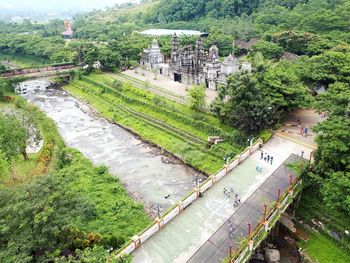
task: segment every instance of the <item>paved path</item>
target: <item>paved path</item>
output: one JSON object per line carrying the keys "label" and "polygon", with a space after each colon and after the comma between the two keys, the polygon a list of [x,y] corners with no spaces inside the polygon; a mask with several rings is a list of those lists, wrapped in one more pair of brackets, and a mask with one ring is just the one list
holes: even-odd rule
{"label": "paved path", "polygon": [[[310,153],[310,149],[279,137],[273,137],[268,143],[264,145],[262,150],[274,156],[274,161],[273,165],[268,164],[260,160],[260,151],[258,151],[250,157],[226,176],[213,187],[204,193],[204,197],[199,199],[187,208],[186,210],[134,252],[134,257],[133,262],[150,262],[154,263],[187,262],[210,238],[224,223],[228,219],[236,212],[241,209],[243,216],[255,219],[258,215],[258,211],[249,205],[248,199],[271,175],[292,153],[300,154],[303,149],[306,158]],[[223,188],[231,189],[232,186],[237,193],[241,196],[242,204],[240,208],[233,208],[233,198],[228,198],[223,192]],[[255,169],[257,163],[261,163],[263,167],[263,171],[259,174]],[[262,202],[266,198],[262,196]]]}
{"label": "paved path", "polygon": [[[290,140],[294,142],[310,148],[315,150],[318,145],[314,142],[316,135],[312,130],[312,129],[316,124],[324,120],[326,118],[321,117],[319,113],[314,110],[306,110],[296,110],[290,113],[286,117],[286,122],[281,131],[277,132],[277,135],[287,140]],[[306,137],[300,133],[302,127],[308,127],[308,133]]]}

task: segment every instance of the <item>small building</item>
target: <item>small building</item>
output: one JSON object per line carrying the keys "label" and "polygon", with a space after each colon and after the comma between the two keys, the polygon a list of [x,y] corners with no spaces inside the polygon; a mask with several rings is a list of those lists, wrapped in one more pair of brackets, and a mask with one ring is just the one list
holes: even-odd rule
{"label": "small building", "polygon": [[284,52],[281,57],[283,59],[289,61],[293,61],[299,58],[299,56],[297,54],[289,52]]}
{"label": "small building", "polygon": [[[159,65],[164,63],[164,56],[161,52],[159,47],[158,42],[156,39],[153,39],[151,47],[147,49],[145,49],[142,55],[141,59],[140,64],[148,70],[152,70],[154,68],[159,67],[161,66]],[[160,72],[161,74],[164,72]]]}
{"label": "small building", "polygon": [[72,30],[72,26],[70,22],[69,21],[65,21],[64,24],[65,30],[62,34],[62,35],[64,38],[65,39],[72,39],[74,35],[74,31]]}
{"label": "small building", "polygon": [[240,40],[239,39],[234,42],[234,45],[241,49],[247,53],[253,45],[257,43],[259,39],[253,38],[248,41]]}

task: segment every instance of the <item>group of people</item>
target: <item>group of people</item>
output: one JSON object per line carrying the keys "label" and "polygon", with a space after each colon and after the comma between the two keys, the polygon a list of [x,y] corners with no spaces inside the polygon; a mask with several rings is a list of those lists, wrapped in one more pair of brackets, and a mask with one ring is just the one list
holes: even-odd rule
{"label": "group of people", "polygon": [[[241,200],[238,193],[235,193],[235,199],[233,205],[235,207],[239,206],[241,202]],[[229,191],[225,188],[223,189],[223,193],[229,198],[232,196],[230,195],[234,193],[234,189],[231,187],[230,186],[230,191]]]}
{"label": "group of people", "polygon": [[307,137],[308,135],[308,128],[303,126],[300,128],[300,133],[299,131],[300,135]]}
{"label": "group of people", "polygon": [[264,154],[263,150],[261,153],[260,160],[264,160],[266,162],[271,164],[271,165],[273,164],[273,160],[274,160],[273,156],[268,154],[265,152]]}

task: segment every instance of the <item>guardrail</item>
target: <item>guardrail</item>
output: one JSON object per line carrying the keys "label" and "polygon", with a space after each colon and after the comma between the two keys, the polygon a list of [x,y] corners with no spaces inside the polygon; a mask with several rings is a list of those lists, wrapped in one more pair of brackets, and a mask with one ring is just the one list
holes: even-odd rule
{"label": "guardrail", "polygon": [[75,67],[74,64],[70,63],[67,63],[63,64],[59,64],[49,65],[41,67],[25,68],[8,70],[1,72],[0,71],[0,76],[5,77],[10,77],[24,75],[26,74],[41,73],[49,72],[59,70],[71,69]]}
{"label": "guardrail", "polygon": [[124,246],[115,253],[117,257],[121,257],[126,256],[130,254],[152,236],[159,231],[168,223],[184,210],[188,206],[201,196],[200,195],[206,191],[210,188],[217,182],[221,179],[258,149],[259,149],[263,141],[260,138],[253,146],[247,147],[245,151],[239,155],[230,163],[226,165],[221,171],[216,174],[211,176],[199,186],[197,187],[185,197],[176,205],[169,210],[169,211],[159,218],[157,218],[155,224],[146,229],[141,233],[133,237],[131,241]]}
{"label": "guardrail", "polygon": [[298,179],[287,191],[285,191],[281,198],[281,202],[275,204],[266,217],[262,221],[254,230],[251,236],[250,235],[250,240],[246,239],[242,240],[241,245],[235,250],[233,254],[224,260],[224,262],[229,263],[244,263],[249,259],[253,252],[267,236],[269,232],[275,225],[278,220],[302,189],[302,180]]}

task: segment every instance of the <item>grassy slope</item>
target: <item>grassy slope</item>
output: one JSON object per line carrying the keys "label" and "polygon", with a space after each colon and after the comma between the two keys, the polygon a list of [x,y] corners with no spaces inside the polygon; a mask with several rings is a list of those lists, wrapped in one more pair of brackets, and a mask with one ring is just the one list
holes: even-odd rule
{"label": "grassy slope", "polygon": [[[330,210],[325,207],[320,201],[319,194],[314,193],[307,189],[303,191],[297,212],[297,216],[305,222],[309,222],[313,219],[318,219],[325,224],[327,231],[333,230],[337,230],[338,233],[344,233],[345,230],[349,230],[350,223],[350,219],[338,211]],[[325,262],[350,262],[350,253],[342,246],[348,246],[350,250],[349,240],[344,239],[343,244],[340,244],[335,241],[329,236],[321,232],[319,233],[310,233],[310,240],[306,243],[300,242],[300,247],[306,248],[306,252],[313,260],[317,260],[321,263]]]}
{"label": "grassy slope", "polygon": [[0,53],[0,61],[9,60],[12,65],[13,63],[16,67],[17,68],[23,68],[32,67],[43,66],[49,64],[49,62],[43,59],[31,56],[24,55],[16,56],[18,55]]}
{"label": "grassy slope", "polygon": [[337,245],[335,241],[332,240],[328,237],[323,234],[319,233],[313,233],[309,235],[310,240],[306,243],[300,241],[299,246],[305,249],[307,254],[311,257],[313,261],[321,263],[330,263],[328,262],[337,263],[346,263],[350,262],[350,255],[342,248]]}
{"label": "grassy slope", "polygon": [[[81,217],[71,224],[88,233],[91,232],[102,234],[102,237],[111,236],[117,237],[119,240],[127,240],[147,226],[151,221],[144,211],[143,205],[132,200],[118,179],[107,173],[100,175],[96,172],[95,168],[92,163],[79,152],[72,149],[68,149],[69,153],[73,158],[72,164],[64,167],[72,177],[71,183],[67,186],[84,197],[87,202],[95,207],[96,211],[96,216],[88,220]],[[37,110],[36,117],[38,118],[43,138],[45,139],[45,144],[53,145],[55,150],[51,155],[51,161],[43,163],[40,157],[44,155],[46,160],[48,148],[44,146],[42,150],[39,154],[32,154],[27,162],[20,158],[12,164],[11,172],[16,171],[20,174],[22,184],[34,176],[44,175],[44,173],[49,172],[57,173],[62,171],[58,169],[57,164],[59,160],[59,155],[58,150],[67,149],[64,145],[56,128],[54,121],[47,117],[42,111]],[[0,107],[14,107],[13,104],[1,102]],[[15,187],[14,183],[7,183],[7,186],[11,185]],[[43,169],[44,164],[48,165]],[[27,104],[26,106],[33,108]]]}
{"label": "grassy slope", "polygon": [[[112,119],[138,133],[142,138],[157,144],[169,151],[179,156],[186,162],[196,168],[207,173],[214,173],[220,169],[224,164],[223,157],[237,154],[242,150],[240,146],[233,147],[226,142],[207,151],[203,145],[199,147],[195,147],[182,138],[158,129],[117,109],[117,105],[123,105],[137,111],[162,121],[170,125],[197,137],[205,142],[210,134],[193,126],[174,119],[171,117],[143,106],[126,103],[118,98],[114,95],[106,93],[99,95],[99,88],[89,83],[79,80],[65,87],[69,92],[83,100],[88,102],[105,117]],[[220,126],[227,132],[235,132],[228,127],[223,127],[216,118],[210,115],[193,111],[182,105],[165,100],[167,106],[171,105],[175,111],[179,111],[184,115],[191,117],[195,114],[203,115],[199,118],[205,118],[206,122],[211,124],[216,127]],[[151,93],[124,86],[123,93],[127,96],[140,99],[151,103],[155,96]],[[110,79],[104,75],[94,75],[90,76],[96,81],[103,83],[107,83]],[[95,94],[84,92],[83,89],[94,92]],[[110,101],[116,103],[114,106]]]}

